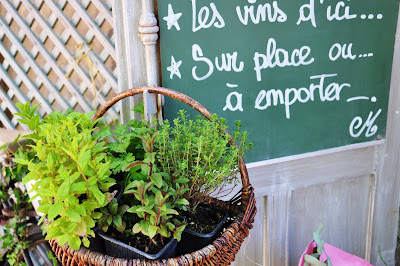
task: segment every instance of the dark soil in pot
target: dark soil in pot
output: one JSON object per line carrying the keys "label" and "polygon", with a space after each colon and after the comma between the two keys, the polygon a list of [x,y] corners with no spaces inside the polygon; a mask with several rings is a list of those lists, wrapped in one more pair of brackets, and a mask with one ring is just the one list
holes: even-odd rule
{"label": "dark soil in pot", "polygon": [[[141,234],[132,235],[131,231],[122,233],[110,226],[106,234],[101,229],[99,232],[100,236],[105,240],[106,252],[108,256],[131,259],[165,259],[173,256],[177,245],[177,241],[171,237],[170,239],[163,239],[163,243],[159,240],[157,245],[153,244],[149,245],[149,238]],[[135,214],[126,214],[126,230],[131,228],[140,220]]]}
{"label": "dark soil in pot", "polygon": [[187,223],[188,223],[182,235],[182,239],[178,244],[176,255],[178,256],[196,251],[212,243],[219,236],[223,229],[223,226],[229,214],[224,210],[210,205],[200,204],[197,208],[194,214],[190,215],[186,214]]}

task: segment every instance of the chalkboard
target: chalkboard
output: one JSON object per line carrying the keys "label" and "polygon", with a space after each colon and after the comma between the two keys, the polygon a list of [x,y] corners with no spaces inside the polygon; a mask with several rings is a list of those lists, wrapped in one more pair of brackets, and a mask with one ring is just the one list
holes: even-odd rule
{"label": "chalkboard", "polygon": [[[279,0],[275,1],[259,0],[212,1],[206,0],[162,0],[157,3],[160,28],[160,48],[163,86],[185,93],[201,103],[211,111],[226,118],[229,125],[233,126],[235,120],[241,120],[255,145],[246,158],[246,162],[258,161],[385,138],[385,132],[398,7],[398,0],[349,0],[345,1],[323,0]],[[173,100],[167,100],[165,108],[167,118],[172,118],[185,106]]]}

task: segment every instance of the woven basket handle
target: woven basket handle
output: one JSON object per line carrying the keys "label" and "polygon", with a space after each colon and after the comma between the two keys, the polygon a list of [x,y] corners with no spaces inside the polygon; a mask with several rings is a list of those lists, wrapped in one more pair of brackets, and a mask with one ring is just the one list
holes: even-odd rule
{"label": "woven basket handle", "polygon": [[[133,88],[119,93],[106,102],[98,111],[93,118],[92,121],[94,121],[101,117],[116,103],[120,100],[130,96],[140,94],[147,90],[150,93],[155,93],[164,95],[178,100],[190,106],[196,110],[209,120],[212,113],[199,103],[193,99],[188,96],[176,91],[169,89],[161,87],[139,87],[137,88]],[[252,194],[254,198],[253,190],[249,182],[248,172],[243,158],[240,158],[239,165],[241,175],[242,187],[243,185],[242,194],[242,202],[247,205],[251,199]]]}

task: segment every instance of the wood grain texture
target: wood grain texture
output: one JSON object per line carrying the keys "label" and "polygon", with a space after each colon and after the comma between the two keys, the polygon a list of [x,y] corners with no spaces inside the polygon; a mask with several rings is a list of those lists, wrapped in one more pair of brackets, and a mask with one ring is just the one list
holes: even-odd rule
{"label": "wood grain texture", "polygon": [[397,27],[396,40],[394,52],[390,95],[389,98],[389,107],[387,124],[386,143],[380,155],[378,167],[376,198],[374,220],[374,225],[372,233],[372,243],[371,262],[375,265],[384,265],[378,255],[378,247],[380,246],[382,251],[382,255],[385,261],[390,265],[395,265],[394,257],[396,245],[399,216],[400,174],[400,103],[400,12]]}
{"label": "wood grain texture", "polygon": [[264,219],[268,216],[264,209],[265,205],[266,197],[257,197],[256,200],[257,213],[255,219],[252,230],[251,230],[249,235],[244,242],[240,250],[236,256],[236,260],[231,264],[234,266],[250,265],[248,266],[262,265],[264,264],[265,254],[265,249],[263,244],[265,239],[264,224]]}
{"label": "wood grain texture", "polygon": [[[113,8],[114,26],[116,33],[116,46],[118,73],[118,92],[120,92],[135,87],[146,85],[147,77],[145,63],[145,58],[144,47],[140,39],[138,30],[139,26],[139,20],[142,8],[141,1],[137,0],[130,1],[126,0],[121,1],[115,0],[113,3]],[[132,111],[133,108],[142,102],[142,95],[138,95],[131,98],[122,100],[122,108],[121,113],[124,124],[132,118],[139,120],[141,119],[141,114]]]}
{"label": "wood grain texture", "polygon": [[286,161],[281,161],[278,163],[255,167],[249,167],[248,169],[251,181],[254,187],[257,197],[276,193],[282,191],[294,190],[312,185],[337,181],[344,178],[359,176],[369,176],[374,171],[374,155],[375,147],[368,147],[328,154],[295,160]]}

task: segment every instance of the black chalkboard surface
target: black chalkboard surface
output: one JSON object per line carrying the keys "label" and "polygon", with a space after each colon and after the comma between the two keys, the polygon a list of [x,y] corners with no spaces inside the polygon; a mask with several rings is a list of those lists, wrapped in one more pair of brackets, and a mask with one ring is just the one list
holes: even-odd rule
{"label": "black chalkboard surface", "polygon": [[[349,1],[325,0],[279,0],[275,1],[259,0],[221,0],[217,1],[201,0],[161,0],[157,2],[160,27],[162,85],[189,95],[210,110],[228,119],[228,125],[233,125],[235,120],[241,120],[255,145],[246,158],[246,163],[314,151],[384,138],[388,106],[389,89],[399,0],[353,0]],[[179,109],[187,108],[176,101],[166,99],[166,117],[172,119]]]}

